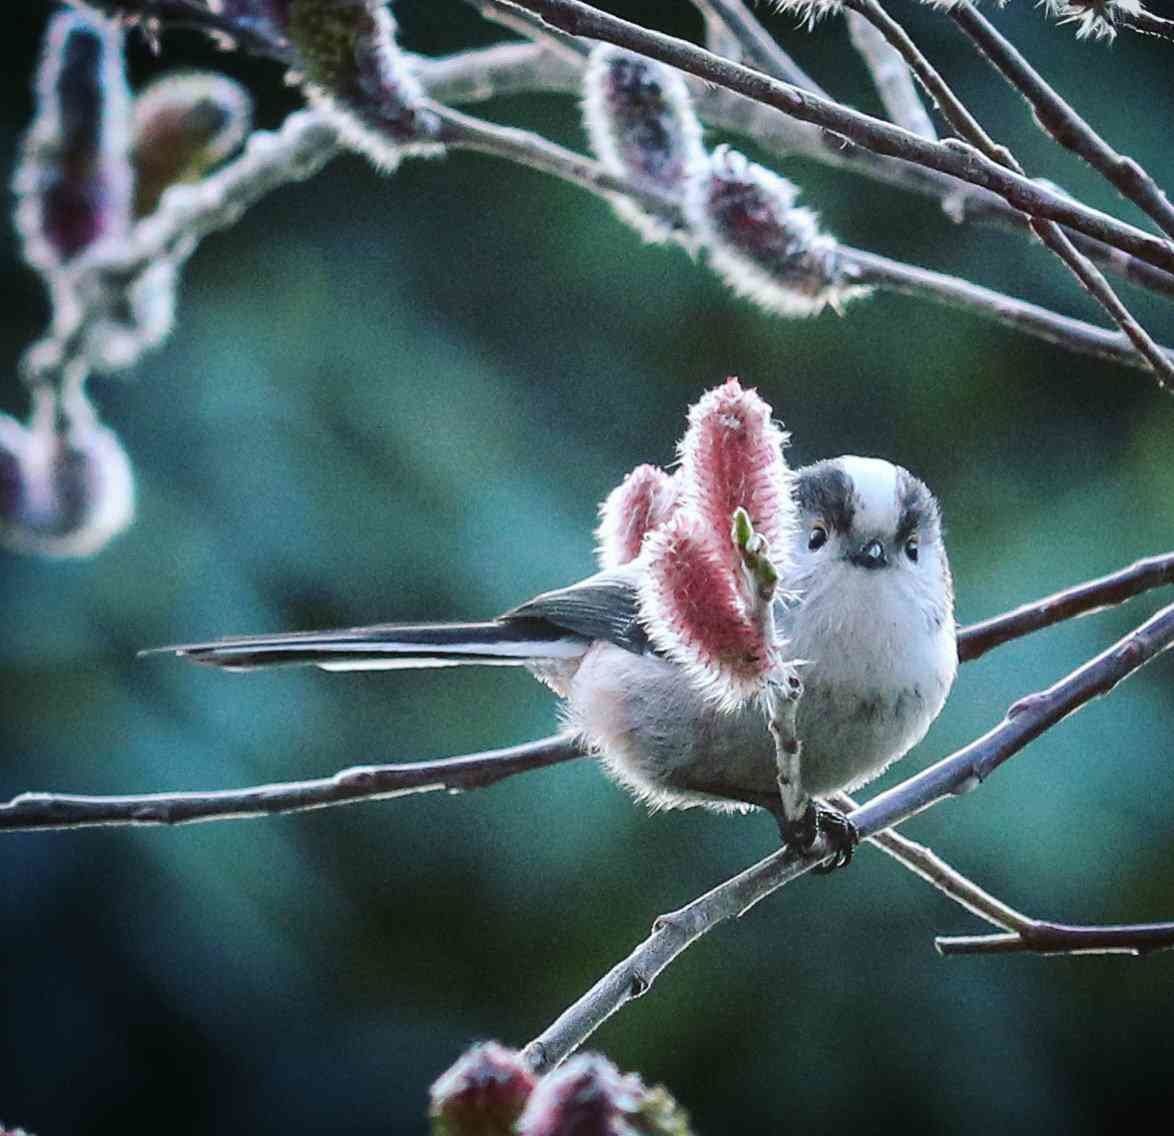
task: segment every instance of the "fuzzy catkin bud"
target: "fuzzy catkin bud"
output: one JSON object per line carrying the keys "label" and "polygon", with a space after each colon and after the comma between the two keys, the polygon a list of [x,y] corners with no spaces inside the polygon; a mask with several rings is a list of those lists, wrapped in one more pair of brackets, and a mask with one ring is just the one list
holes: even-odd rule
{"label": "fuzzy catkin bud", "polygon": [[472,1046],[430,1088],[430,1116],[433,1136],[513,1136],[515,1123],[522,1113],[535,1085],[535,1076],[519,1053],[492,1041]]}
{"label": "fuzzy catkin bud", "polygon": [[600,507],[600,521],[597,531],[597,556],[601,569],[618,568],[639,556],[645,535],[667,521],[677,503],[677,488],[673,477],[658,467],[646,464],[638,467],[627,475],[621,485],[611,492]]}
{"label": "fuzzy catkin bud", "polygon": [[[727,535],[735,509],[745,509],[755,532],[763,536],[774,553],[776,567],[797,522],[792,492],[792,475],[782,455],[789,436],[771,420],[771,407],[753,390],[744,389],[735,377],[707,393],[689,410],[688,429],[679,446],[681,465],[679,477],[683,500],[715,537]],[[724,561],[732,572],[738,569],[740,560],[732,542],[718,539]]]}
{"label": "fuzzy catkin bud", "polygon": [[539,1082],[517,1126],[518,1136],[691,1136],[687,1116],[661,1087],[649,1090],[635,1074],[622,1075],[611,1062],[598,1054],[582,1054],[572,1058]]}
{"label": "fuzzy catkin bud", "polygon": [[36,83],[36,111],[13,182],[17,201],[16,218],[28,263],[48,273],[69,262],[101,239],[123,236],[129,227],[133,177],[128,155],[130,98],[123,71],[122,34],[114,22],[73,10],[56,14],[49,23]]}
{"label": "fuzzy catkin bud", "polygon": [[[599,45],[592,51],[584,77],[584,120],[592,149],[608,172],[626,177],[639,187],[662,191],[680,200],[689,169],[704,158],[701,126],[681,74],[657,62],[609,45]],[[628,199],[618,198],[613,202],[617,214],[651,242],[661,242],[675,233],[670,223],[649,213]]]}
{"label": "fuzzy catkin bud", "polygon": [[776,663],[775,645],[770,636],[771,622],[756,618],[741,588],[741,571],[732,569],[723,548],[729,545],[728,524],[722,536],[708,532],[694,514],[683,510],[644,540],[644,571],[639,584],[639,610],[654,646],[682,667],[696,689],[722,709],[733,709],[759,694]]}
{"label": "fuzzy catkin bud", "polygon": [[27,428],[9,418],[0,418],[0,467],[19,480],[4,495],[5,510],[0,516],[0,542],[17,550],[52,557],[83,557],[93,555],[129,526],[134,514],[134,482],[130,463],[115,433],[102,425],[87,411],[60,425],[44,414]]}
{"label": "fuzzy catkin bud", "polygon": [[247,91],[235,80],[211,71],[165,75],[145,88],[135,99],[133,157],[135,172],[135,213],[138,218],[153,213],[163,192],[173,184],[196,181],[239,148],[248,132],[251,116],[251,100]]}
{"label": "fuzzy catkin bud", "polygon": [[1075,24],[1077,39],[1090,38],[1112,41],[1117,35],[1116,20],[1119,15],[1139,15],[1144,7],[1139,0],[1045,0],[1044,6],[1048,15],[1058,20],[1062,24]]}
{"label": "fuzzy catkin bud", "polygon": [[437,152],[437,145],[428,141],[438,133],[439,120],[424,104],[423,90],[395,41],[395,23],[383,0],[288,0],[287,32],[298,53],[301,69],[310,99],[332,113],[346,141],[384,169],[394,169],[405,146],[415,153]]}
{"label": "fuzzy catkin bud", "polygon": [[696,168],[686,191],[685,210],[693,227],[706,244],[711,267],[739,294],[750,298],[766,310],[789,317],[814,315],[829,305],[838,310],[846,300],[867,293],[868,289],[848,283],[835,240],[819,230],[815,213],[794,204],[799,190],[785,179],[748,160],[738,152],[721,145],[711,155],[707,164]]}

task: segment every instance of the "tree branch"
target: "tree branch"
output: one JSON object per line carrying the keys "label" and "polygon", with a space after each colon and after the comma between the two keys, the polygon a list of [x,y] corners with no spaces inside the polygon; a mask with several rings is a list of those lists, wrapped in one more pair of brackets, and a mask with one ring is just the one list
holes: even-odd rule
{"label": "tree branch", "polygon": [[[994,142],[908,35],[877,0],[844,0],[848,6],[869,21],[903,58],[954,128],[962,137],[988,158],[1022,176],[1025,169],[1007,148]],[[1062,229],[1053,221],[1032,217],[1031,230],[1069,269],[1081,284],[1105,310],[1151,367],[1160,387],[1169,393],[1174,393],[1174,364],[1120,300],[1102,273],[1075,248]]]}
{"label": "tree branch", "polygon": [[763,72],[801,88],[828,98],[826,91],[800,67],[763,26],[742,0],[694,0],[694,5],[703,15],[720,23],[739,45],[746,61]]}
{"label": "tree branch", "polygon": [[895,124],[923,137],[936,140],[937,133],[920,97],[907,63],[870,22],[857,12],[849,9],[845,14],[850,41],[868,69],[874,86],[889,117]]}
{"label": "tree branch", "polygon": [[1118,153],[1057,93],[1018,50],[967,0],[950,7],[948,14],[987,59],[1026,100],[1032,108],[1036,122],[1058,143],[1081,157],[1104,176],[1122,195],[1145,211],[1167,235],[1174,236],[1174,209],[1163,191],[1139,163]]}
{"label": "tree branch", "polygon": [[1135,957],[1166,950],[1174,949],[1174,923],[1133,924],[1102,926],[1078,926],[1031,920],[1028,927],[1016,933],[974,936],[939,937],[935,939],[935,947],[942,956],[984,954],[1027,953],[1050,955],[1103,954],[1127,954]]}
{"label": "tree branch", "polygon": [[611,16],[577,0],[518,0],[518,5],[536,13],[553,26],[574,35],[600,39],[657,60],[776,109],[789,116],[835,132],[872,151],[944,173],[998,194],[1017,210],[1069,226],[1168,271],[1174,271],[1174,245],[1058,193],[1045,184],[1019,175],[958,140],[935,142],[724,59],[690,43]]}
{"label": "tree branch", "polygon": [[517,746],[429,762],[351,767],[326,778],[255,786],[240,790],[118,796],[89,796],[25,792],[0,806],[0,830],[34,830],[91,827],[108,825],[131,826],[179,825],[187,823],[308,811],[351,802],[387,799],[421,792],[483,788],[518,773],[585,757],[585,752],[571,735],[559,734]]}
{"label": "tree branch", "polygon": [[973,661],[1006,642],[1060,622],[1121,604],[1147,590],[1174,583],[1174,551],[1140,560],[1124,569],[1097,579],[1087,581],[960,630],[957,636],[959,658],[961,662]]}
{"label": "tree branch", "polygon": [[[1044,691],[1023,698],[1010,707],[1003,721],[982,737],[852,812],[850,818],[864,839],[900,823],[946,797],[969,791],[1025,746],[1085,703],[1112,690],[1116,684],[1174,643],[1174,609],[1171,605],[1077,670]],[[822,843],[808,855],[798,856],[790,849],[781,849],[677,911],[657,918],[651,934],[527,1046],[523,1053],[537,1071],[556,1066],[620,1008],[649,989],[661,971],[692,943],[728,919],[739,917],[759,901],[807,871],[830,853]]]}
{"label": "tree branch", "polygon": [[1115,17],[1118,24],[1139,33],[1163,39],[1174,44],[1174,20],[1157,16],[1143,8],[1140,12],[1133,14],[1126,12],[1119,12]]}

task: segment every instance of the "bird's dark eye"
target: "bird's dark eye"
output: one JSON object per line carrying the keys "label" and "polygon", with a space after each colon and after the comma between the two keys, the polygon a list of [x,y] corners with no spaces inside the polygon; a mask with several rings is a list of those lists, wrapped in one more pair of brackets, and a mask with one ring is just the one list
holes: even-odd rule
{"label": "bird's dark eye", "polygon": [[913,536],[908,539],[905,545],[905,553],[912,562],[917,562],[919,553],[919,545],[917,536]]}
{"label": "bird's dark eye", "polygon": [[810,532],[809,537],[808,547],[810,551],[815,551],[822,547],[827,541],[827,530],[821,525],[814,525]]}

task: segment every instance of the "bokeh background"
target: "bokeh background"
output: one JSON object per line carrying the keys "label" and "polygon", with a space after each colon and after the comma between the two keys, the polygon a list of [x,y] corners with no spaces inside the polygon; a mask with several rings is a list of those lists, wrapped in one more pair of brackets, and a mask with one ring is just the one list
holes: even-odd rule
{"label": "bokeh background", "polygon": [[[513,670],[358,676],[292,672],[235,677],[134,656],[141,647],[226,633],[414,618],[482,617],[591,571],[596,502],[637,462],[670,462],[688,403],[729,373],[759,388],[793,432],[795,462],[845,452],[884,455],[920,472],[944,501],[963,623],[1169,547],[1174,529],[1174,407],[1142,373],[1089,361],[910,299],[886,296],[805,322],[775,321],[730,295],[680,251],[646,248],[595,198],[490,158],[458,154],[379,177],[359,159],[338,160],[309,184],[283,189],[200,249],[186,273],[175,337],[128,377],[95,383],[94,395],[135,461],[140,499],[136,526],[95,560],[55,563],[0,552],[0,798],[39,788],[97,793],[228,787],[325,774],[350,763],[424,759],[517,742],[551,732],[557,710],[543,688]],[[0,1118],[39,1133],[423,1133],[427,1085],[475,1038],[523,1044],[647,932],[652,920],[770,851],[777,837],[769,819],[646,814],[585,761],[461,796],[433,795],[299,816],[164,830],[10,834],[0,840]],[[594,1039],[619,1065],[671,1086],[704,1134],[842,1130],[1101,1133],[1128,1111],[1169,1100],[1169,1024],[1174,1013],[1174,954],[1146,959],[938,959],[931,936],[975,928],[968,916],[867,850],[848,873],[801,883],[700,943]],[[916,819],[907,828],[1015,905],[1047,917],[1087,922],[1174,918],[1174,659],[1165,659],[1047,735],[975,794]],[[952,226],[931,203],[796,160],[782,165],[841,239],[1002,287],[1074,314],[1096,315],[1057,263],[1015,234]],[[1078,44],[1022,2],[997,19],[1111,138],[1174,183],[1169,131],[1174,79],[1170,46],[1125,35],[1114,47]],[[1049,684],[1160,606],[1156,595],[1009,646],[964,670],[942,719],[895,775],[904,776],[990,727],[1013,697]],[[1027,161],[1102,207],[1132,211],[1033,131],[1023,107],[933,12],[915,12],[915,32],[986,119]],[[6,228],[0,234],[0,409],[25,413],[16,359],[46,318],[44,296]],[[5,11],[0,74],[0,166],[7,180],[30,109],[29,80],[47,4]],[[139,44],[131,54],[137,80],[175,64],[212,64],[247,80],[269,125],[295,104],[274,67],[216,55],[196,36],[174,35],[157,61]],[[771,16],[787,47],[834,92],[873,110],[870,85],[835,21],[808,35]],[[466,4],[401,2],[406,45],[435,53],[500,38]],[[494,102],[483,112],[584,145],[573,101],[538,97]],[[624,12],[690,36],[700,24],[685,4],[628,4]],[[1158,336],[1174,341],[1174,310],[1127,292]]]}

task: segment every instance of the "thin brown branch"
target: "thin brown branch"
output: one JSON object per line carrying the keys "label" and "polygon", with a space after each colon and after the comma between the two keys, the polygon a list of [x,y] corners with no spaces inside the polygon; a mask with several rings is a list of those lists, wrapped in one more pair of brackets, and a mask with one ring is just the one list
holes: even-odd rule
{"label": "thin brown branch", "polygon": [[[953,127],[963,138],[991,160],[1020,175],[1026,174],[1024,168],[1006,147],[997,144],[965,106],[900,25],[887,12],[877,0],[845,0],[846,5],[869,21],[902,56]],[[1034,216],[1031,220],[1032,231],[1069,269],[1084,288],[1104,309],[1150,366],[1161,389],[1174,394],[1174,364],[1122,302],[1098,268],[1078,251],[1057,223]]]}
{"label": "thin brown branch", "polygon": [[1150,589],[1174,583],[1174,552],[1140,560],[1124,569],[1097,579],[1087,581],[1002,614],[961,629],[957,637],[959,660],[965,662],[974,660],[1006,642],[1060,622],[1118,605]]}
{"label": "thin brown branch", "polygon": [[719,22],[740,46],[744,60],[751,66],[793,85],[827,97],[826,91],[798,65],[765,28],[742,0],[694,0],[694,6],[705,16]]}
{"label": "thin brown branch", "polygon": [[992,935],[937,937],[934,946],[943,956],[985,954],[1028,953],[1047,955],[1118,954],[1141,956],[1174,948],[1174,923],[1160,923],[1093,926],[1066,925],[1042,921],[1031,921],[1029,926],[1018,932]]}
{"label": "thin brown branch", "polygon": [[[839,246],[843,264],[850,280],[895,292],[918,297],[972,313],[1072,351],[1136,368],[1147,369],[1147,363],[1137,352],[1123,332],[1108,330],[973,283],[964,279],[846,246]],[[1167,347],[1159,347],[1165,358],[1174,365],[1174,351]]]}
{"label": "thin brown branch", "polygon": [[177,825],[197,822],[308,811],[352,802],[388,799],[411,794],[441,790],[456,791],[486,787],[515,774],[585,757],[582,747],[570,736],[560,734],[512,747],[434,761],[389,765],[356,766],[320,779],[262,785],[239,790],[118,796],[88,796],[26,792],[0,806],[0,830],[40,830],[114,825],[129,826]]}
{"label": "thin brown branch", "polygon": [[577,0],[518,0],[519,5],[536,13],[553,26],[574,35],[603,40],[657,60],[776,109],[789,116],[829,130],[875,152],[936,170],[998,194],[1017,210],[1072,227],[1168,271],[1174,271],[1174,245],[1054,191],[1046,184],[1021,176],[994,161],[970,145],[954,139],[935,143],[897,127],[721,58],[689,42],[651,30],[607,14]]}
{"label": "thin brown branch", "polygon": [[[873,834],[867,839],[908,870],[929,883],[936,889],[971,913],[1003,930],[1016,932],[1033,926],[1033,920],[998,899],[957,870],[926,846],[912,840],[893,829],[887,829]],[[840,792],[829,795],[828,802],[846,813],[854,811],[860,807],[848,794]]]}
{"label": "thin brown branch", "polygon": [[1167,235],[1174,236],[1174,208],[1162,190],[1138,162],[1117,152],[1048,83],[1019,51],[967,0],[949,8],[949,15],[979,50],[1032,107],[1036,121],[1058,143],[1081,157],[1106,178],[1122,195],[1145,211]]}
{"label": "thin brown branch", "polygon": [[937,133],[921,99],[907,63],[870,22],[857,12],[850,9],[844,12],[850,41],[869,71],[873,84],[889,118],[898,125],[922,137],[937,139]]}
{"label": "thin brown branch", "polygon": [[[993,730],[928,769],[868,802],[849,816],[864,840],[895,826],[945,798],[967,792],[1031,742],[1082,705],[1112,690],[1119,682],[1174,644],[1174,609],[1171,605],[1077,670],[1044,691],[1020,699]],[[657,919],[651,934],[528,1045],[523,1052],[537,1070],[550,1069],[575,1050],[612,1014],[649,989],[659,974],[687,947],[725,921],[742,915],[752,906],[807,871],[828,854],[826,845],[801,858],[788,848],[780,850],[677,911]]]}
{"label": "thin brown branch", "polygon": [[1144,8],[1139,13],[1120,12],[1115,16],[1116,23],[1139,33],[1163,39],[1174,44],[1174,20],[1157,16]]}

